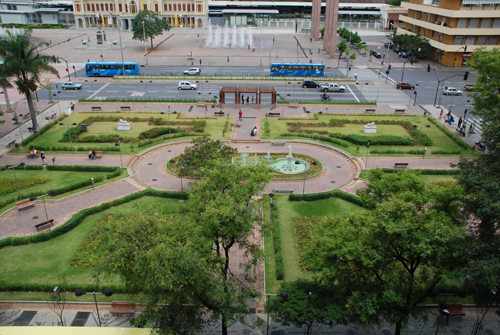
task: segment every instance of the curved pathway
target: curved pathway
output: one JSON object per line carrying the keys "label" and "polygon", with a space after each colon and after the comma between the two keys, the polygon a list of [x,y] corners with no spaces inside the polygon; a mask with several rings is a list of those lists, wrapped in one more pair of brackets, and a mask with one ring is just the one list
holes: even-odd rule
{"label": "curved pathway", "polygon": [[[77,193],[62,199],[45,201],[49,218],[54,218],[54,227],[63,224],[75,213],[82,210],[138,191],[148,187],[160,190],[181,191],[181,183],[180,179],[166,171],[166,165],[169,160],[183,153],[185,147],[189,145],[190,141],[178,141],[147,149],[135,156],[123,156],[124,167],[127,166],[131,177],[120,180],[94,189]],[[356,189],[363,186],[363,182],[354,180],[360,170],[364,169],[365,158],[353,158],[329,146],[301,140],[287,140],[287,146],[272,146],[270,142],[242,142],[229,144],[241,153],[269,152],[271,156],[275,153],[288,153],[288,145],[292,145],[292,153],[304,154],[314,157],[320,161],[324,170],[317,176],[307,179],[305,183],[305,193],[323,192],[341,188],[349,192],[354,193]],[[45,221],[45,211],[42,203],[37,201],[37,206],[21,211],[14,208],[7,211],[0,215],[0,239],[11,236],[25,236],[37,233],[35,224]],[[408,162],[410,168],[450,169],[450,163],[458,163],[458,158],[390,158],[384,157],[378,158],[368,157],[368,169],[379,167],[393,167],[396,162]],[[86,155],[58,155],[56,163],[63,165],[95,165],[120,166],[120,155],[104,155],[102,159],[96,160],[89,160]],[[303,191],[303,180],[274,180],[267,186],[266,193],[278,189],[292,189],[299,194]],[[28,164],[41,164],[39,160],[28,160],[25,155],[11,155],[7,154],[0,158],[0,164],[17,164],[21,162]],[[183,189],[186,190],[188,180],[183,179]]]}

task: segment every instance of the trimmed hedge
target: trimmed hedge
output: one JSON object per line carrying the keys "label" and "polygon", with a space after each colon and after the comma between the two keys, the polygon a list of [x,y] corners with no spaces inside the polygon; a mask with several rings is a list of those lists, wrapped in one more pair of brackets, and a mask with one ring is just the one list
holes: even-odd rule
{"label": "trimmed hedge", "polygon": [[306,194],[305,195],[299,194],[289,194],[289,201],[312,201],[331,198],[336,197],[347,201],[355,204],[362,207],[366,208],[371,209],[356,196],[346,192],[336,189],[331,191],[318,193]]}
{"label": "trimmed hedge", "polygon": [[413,140],[410,136],[406,137],[397,136],[391,135],[378,135],[374,137],[366,136],[362,135],[350,134],[346,135],[338,133],[330,133],[329,135],[330,137],[342,139],[348,141],[357,145],[364,145],[368,142],[368,138],[372,140],[371,145],[413,145]]}
{"label": "trimmed hedge", "polygon": [[310,138],[322,141],[336,144],[343,147],[348,147],[348,145],[344,142],[343,141],[325,136],[319,135],[311,135],[299,133],[283,133],[279,135],[281,136],[290,137],[299,137]]}
{"label": "trimmed hedge", "polygon": [[[43,166],[41,165],[25,165],[23,166],[19,166],[14,169],[18,170],[43,170]],[[7,168],[16,165],[6,165],[3,167]]]}
{"label": "trimmed hedge", "polygon": [[278,208],[278,204],[274,201],[274,208],[271,209],[273,221],[272,226],[271,226],[274,245],[276,264],[276,280],[284,280],[284,263],[281,245],[281,241],[279,225]]}
{"label": "trimmed hedge", "polygon": [[[71,151],[71,146],[57,146],[47,147],[36,145],[30,145],[29,148],[31,149],[36,148],[37,150],[46,151]],[[119,152],[120,148],[115,146],[109,147],[97,147],[94,146],[90,147],[79,147],[75,148],[74,146],[74,151],[89,151],[91,148],[95,151],[114,151]]]}
{"label": "trimmed hedge", "polygon": [[[40,133],[41,136],[43,134],[54,126],[58,124],[59,122],[60,121],[65,118],[65,115],[61,116],[54,121],[41,128]],[[24,146],[28,144],[34,140],[39,136],[38,134],[34,133],[27,138],[21,142],[21,146]]]}
{"label": "trimmed hedge", "polygon": [[445,133],[448,137],[456,143],[463,148],[467,149],[471,149],[472,146],[471,146],[457,136],[453,133],[447,128],[439,123],[434,117],[430,116],[428,116],[428,120],[432,123],[439,129]]}
{"label": "trimmed hedge", "polygon": [[[47,232],[41,233],[34,235],[22,237],[10,237],[0,240],[0,249],[7,246],[25,245],[27,244],[43,242],[59,236],[70,231],[77,226],[88,216],[99,213],[112,207],[120,205],[145,196],[151,196],[176,199],[188,199],[188,193],[182,192],[161,191],[152,189],[146,189],[112,201],[100,204],[100,205],[85,209],[73,215],[66,223]],[[27,290],[26,288],[18,290]]]}
{"label": "trimmed hedge", "polygon": [[[170,138],[170,135],[166,135],[160,138],[150,139],[146,141],[140,142],[137,144],[139,148],[140,147],[146,146],[150,144],[167,140]],[[176,138],[190,136],[207,136],[202,134],[189,132],[183,132],[185,133],[180,133],[172,134],[171,136],[172,138]]]}
{"label": "trimmed hedge", "polygon": [[369,153],[374,154],[399,154],[418,155],[423,155],[424,153],[424,148],[418,150],[418,154],[416,149],[406,150],[387,149],[383,149],[371,148],[370,149]]}
{"label": "trimmed hedge", "polygon": [[[458,169],[447,170],[431,169],[412,169],[412,171],[414,171],[420,174],[425,175],[455,175],[459,173]],[[396,169],[382,168],[381,170],[386,173],[397,173],[401,171],[400,169]]]}

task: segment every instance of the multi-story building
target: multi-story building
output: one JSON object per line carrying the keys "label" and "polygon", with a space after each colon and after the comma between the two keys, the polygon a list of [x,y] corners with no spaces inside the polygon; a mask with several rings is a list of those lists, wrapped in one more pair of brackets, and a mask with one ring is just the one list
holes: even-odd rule
{"label": "multi-story building", "polygon": [[[400,21],[404,22],[406,26],[398,29],[396,33],[419,34],[429,39],[432,49],[429,57],[436,59],[443,64],[451,66],[460,66],[465,64],[465,59],[470,58],[473,51],[480,47],[484,47],[488,50],[498,47],[500,38],[500,0],[411,0],[407,2],[402,2],[401,6],[408,9],[408,16],[400,16]],[[441,57],[438,57],[440,49],[444,52]]]}
{"label": "multi-story building", "polygon": [[[161,19],[168,20],[173,27],[205,27],[208,23],[208,0],[74,0],[74,8],[75,24],[77,28],[100,27],[107,27],[114,28],[120,26],[122,30],[130,30],[132,26],[135,15],[141,10],[150,10],[156,12]],[[103,23],[98,24],[99,17]]]}

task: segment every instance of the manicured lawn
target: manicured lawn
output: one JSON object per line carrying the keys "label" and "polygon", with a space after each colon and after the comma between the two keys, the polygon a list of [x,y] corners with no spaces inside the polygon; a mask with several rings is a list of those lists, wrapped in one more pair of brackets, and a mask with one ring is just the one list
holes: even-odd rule
{"label": "manicured lawn", "polygon": [[[110,172],[87,172],[61,171],[33,170],[16,170],[16,174],[17,178],[22,178],[30,176],[37,176],[52,179],[49,182],[31,187],[21,190],[21,195],[27,192],[33,192],[41,194],[50,192],[50,190],[69,185],[78,183],[85,180],[102,176],[106,176]],[[4,201],[16,197],[16,201],[18,198],[17,190],[14,194],[10,193],[8,194],[0,195],[0,201]],[[0,176],[4,178],[14,179],[14,175],[11,170],[8,170],[0,172]],[[121,176],[95,184],[97,186],[128,176],[128,174],[125,169]],[[59,195],[55,197],[47,197],[47,199],[53,199],[63,197],[71,194],[69,191],[68,193]],[[79,192],[88,188],[80,188],[74,192]]]}
{"label": "manicured lawn", "polygon": [[[284,260],[285,274],[285,280],[292,281],[301,278],[310,278],[314,274],[307,272],[302,272],[299,267],[297,248],[297,244],[293,222],[293,217],[327,216],[348,215],[352,212],[365,209],[344,200],[336,198],[327,199],[309,202],[296,202],[288,201],[288,195],[275,195],[274,201],[278,203],[281,241]],[[280,282],[276,280],[274,252],[274,246],[272,242],[272,238],[269,234],[265,239],[266,271],[266,288],[268,292],[279,293]],[[269,209],[265,213],[265,220],[269,220]]]}
{"label": "manicured lawn", "polygon": [[[54,286],[58,286],[58,274],[62,277],[67,277],[68,283],[75,285],[82,285],[95,282],[93,276],[95,268],[72,267],[68,266],[71,259],[85,239],[90,230],[101,216],[120,213],[131,213],[150,205],[157,206],[163,212],[167,214],[175,214],[179,206],[179,200],[151,197],[144,197],[88,217],[73,230],[49,241],[28,245],[6,247],[0,250],[0,264],[2,264],[2,280],[6,283],[26,284],[31,283],[45,283]],[[107,279],[117,283],[118,277]],[[105,286],[109,281],[100,283]]]}
{"label": "manicured lawn", "polygon": [[[236,114],[231,117],[219,117],[212,119],[206,119],[207,125],[203,134],[210,135],[212,139],[230,139],[232,130],[231,124],[234,120],[234,116],[238,116]],[[229,122],[225,136],[223,136],[222,132],[224,128],[226,121],[230,121]],[[208,113],[207,111],[207,116],[213,116],[213,109],[211,112],[210,109]]]}
{"label": "manicured lawn", "polygon": [[[128,137],[134,138],[138,138],[141,132],[143,132],[152,128],[159,128],[163,127],[168,128],[168,124],[164,125],[150,125],[146,122],[139,122],[131,123],[131,129],[128,131],[117,131],[117,122],[95,122],[91,125],[96,126],[93,128],[89,128],[87,133],[80,134],[80,136],[93,135],[97,136],[101,135],[114,134],[121,134]],[[179,127],[182,128],[186,128],[186,126],[175,126],[175,125],[171,128],[175,128]]]}
{"label": "manicured lawn", "polygon": [[451,175],[421,175],[420,178],[426,183],[449,182],[456,182],[455,176]]}

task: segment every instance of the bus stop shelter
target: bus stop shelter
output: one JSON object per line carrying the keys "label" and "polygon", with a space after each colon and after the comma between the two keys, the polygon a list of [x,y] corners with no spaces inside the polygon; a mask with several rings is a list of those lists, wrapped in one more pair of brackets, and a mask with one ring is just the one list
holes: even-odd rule
{"label": "bus stop shelter", "polygon": [[221,109],[225,107],[226,101],[226,94],[235,94],[235,108],[240,108],[241,105],[245,103],[245,101],[242,101],[242,96],[249,95],[256,97],[254,101],[255,103],[256,109],[260,109],[262,102],[262,94],[271,94],[271,108],[276,108],[277,102],[277,90],[273,87],[229,87],[223,86],[219,91],[219,97]]}

